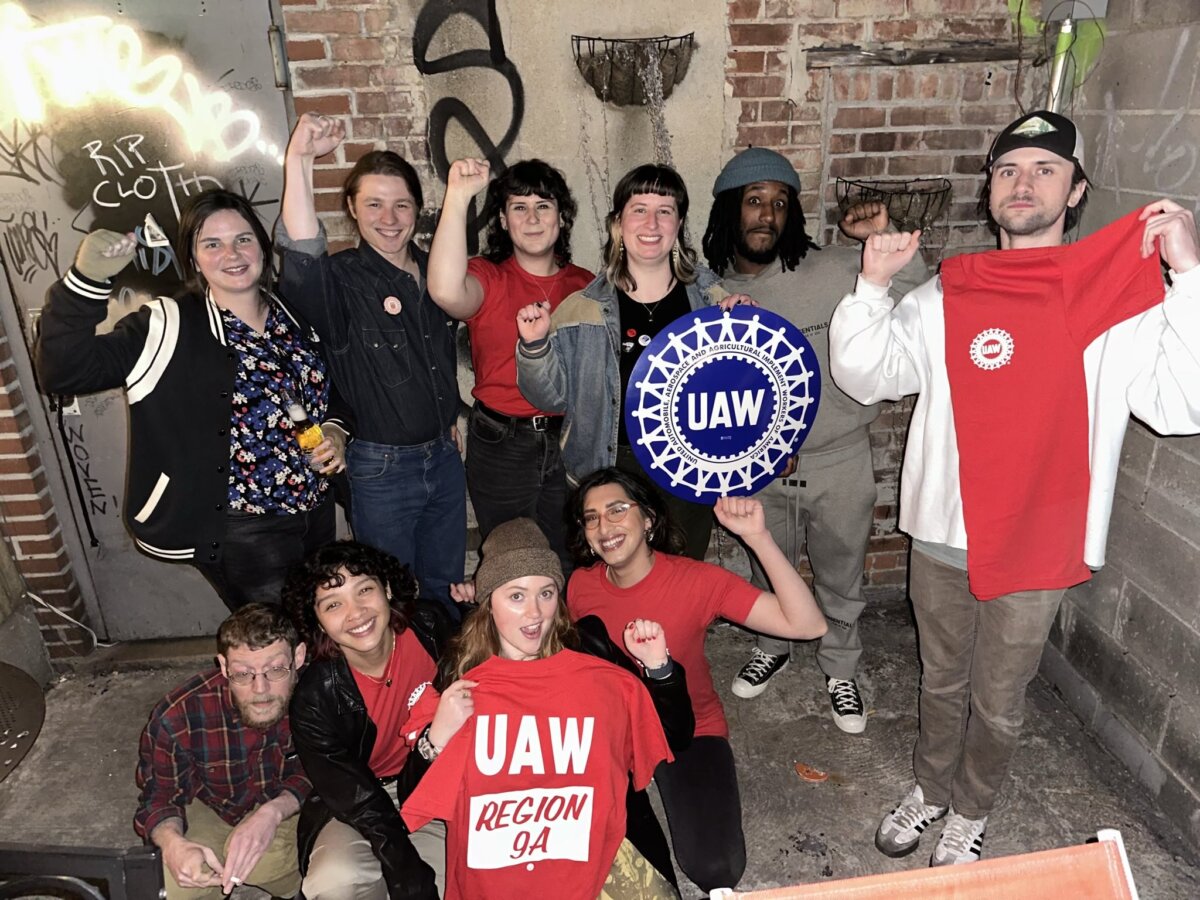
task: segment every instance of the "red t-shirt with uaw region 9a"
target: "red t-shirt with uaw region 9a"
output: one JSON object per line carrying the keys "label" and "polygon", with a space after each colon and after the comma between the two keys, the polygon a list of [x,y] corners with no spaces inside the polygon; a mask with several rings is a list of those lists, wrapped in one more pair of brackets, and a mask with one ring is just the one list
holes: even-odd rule
{"label": "red t-shirt with uaw region 9a", "polygon": [[629,673],[606,661],[565,649],[544,660],[517,661],[493,657],[464,675],[479,684],[472,692],[476,713],[452,738],[401,808],[410,831],[437,817],[447,821],[447,900],[491,900],[495,898],[545,898],[591,900],[598,897],[626,831],[625,796],[630,773],[637,789],[647,786],[658,763],[672,758],[656,711],[644,686]]}
{"label": "red t-shirt with uaw region 9a", "polygon": [[1140,248],[1144,225],[1136,211],[1079,242],[1066,246],[996,251],[955,257],[942,263],[946,361],[957,446],[971,590],[981,601],[1024,590],[1065,588],[1086,580],[1091,575],[1083,561],[1089,486],[1089,409],[1082,353],[1091,342],[1113,326],[1161,302],[1165,293],[1157,254],[1142,260]]}
{"label": "red t-shirt with uaw region 9a", "polygon": [[485,299],[476,314],[467,320],[475,379],[472,395],[491,409],[509,416],[531,417],[542,413],[525,399],[517,387],[515,353],[518,337],[516,314],[523,306],[548,300],[552,312],[569,295],[587,286],[595,276],[583,268],[570,264],[563,267],[553,276],[536,276],[523,270],[513,256],[498,265],[479,256],[468,262],[468,273],[479,280]]}

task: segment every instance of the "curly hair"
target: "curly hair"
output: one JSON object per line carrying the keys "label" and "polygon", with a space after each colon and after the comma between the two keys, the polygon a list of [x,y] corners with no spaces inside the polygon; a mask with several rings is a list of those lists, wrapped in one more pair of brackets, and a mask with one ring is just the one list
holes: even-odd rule
{"label": "curly hair", "polygon": [[583,522],[583,516],[587,495],[593,488],[609,484],[619,485],[651,524],[646,536],[647,545],[653,550],[679,554],[684,550],[684,536],[671,522],[666,504],[660,493],[643,477],[631,474],[615,467],[607,467],[598,470],[583,478],[570,494],[567,503],[568,547],[577,565],[582,567],[591,565],[595,560]]}
{"label": "curly hair", "polygon": [[[479,599],[479,605],[464,620],[459,634],[450,641],[445,652],[443,664],[440,668],[439,689],[443,689],[476,666],[501,652],[500,638],[492,616],[492,601],[493,594]],[[578,636],[568,614],[561,592],[553,620],[542,641],[538,655],[539,659],[547,658],[566,648],[578,648]]]}
{"label": "curly hair", "polygon": [[241,607],[222,622],[217,631],[217,650],[220,655],[227,656],[230,649],[243,646],[252,651],[261,650],[280,640],[284,641],[293,652],[299,642],[297,630],[288,615],[278,606],[259,603],[250,603]]}
{"label": "curly hair", "polygon": [[499,264],[513,255],[514,249],[510,234],[501,224],[501,215],[505,213],[509,197],[534,195],[543,199],[556,201],[559,217],[559,234],[553,249],[556,263],[562,267],[571,261],[571,233],[577,213],[577,204],[561,172],[541,159],[519,160],[488,184],[482,215],[487,224],[486,247],[481,255],[491,262]]}
{"label": "curly hair", "polygon": [[408,567],[389,554],[356,541],[344,540],[332,543],[318,549],[290,571],[282,591],[283,606],[291,617],[301,637],[307,644],[312,660],[334,658],[341,652],[337,645],[322,629],[316,613],[316,601],[318,590],[323,587],[341,587],[345,582],[347,575],[372,577],[389,591],[390,627],[398,635],[407,630],[418,593],[418,583]]}
{"label": "curly hair", "polygon": [[[1065,211],[1064,233],[1072,230],[1078,225],[1088,201],[1091,182],[1081,164],[1072,158],[1073,168],[1071,186],[1072,190],[1082,181],[1088,181],[1088,187],[1085,187],[1078,203],[1074,207],[1068,206]],[[1001,228],[990,211],[991,179],[994,166],[985,170],[985,177],[979,193],[976,209],[977,216],[985,220],[992,234],[999,235]]]}
{"label": "curly hair", "polygon": [[687,237],[686,220],[689,202],[686,186],[681,176],[669,165],[645,164],[634,169],[624,175],[614,188],[612,208],[605,221],[608,235],[603,254],[605,276],[608,282],[628,293],[637,290],[637,284],[629,270],[621,239],[620,220],[626,206],[636,194],[653,194],[674,199],[679,217],[678,245],[680,249],[677,260],[671,255],[672,274],[680,284],[692,284],[696,279],[696,254]]}
{"label": "curly hair", "polygon": [[[721,277],[733,263],[742,235],[742,200],[747,186],[727,189],[718,194],[710,211],[707,228],[702,240],[702,248],[709,267]],[[797,192],[792,186],[786,185],[788,202],[785,224],[779,236],[774,249],[784,271],[793,271],[809,249],[821,249],[805,231],[806,220],[801,208]]]}

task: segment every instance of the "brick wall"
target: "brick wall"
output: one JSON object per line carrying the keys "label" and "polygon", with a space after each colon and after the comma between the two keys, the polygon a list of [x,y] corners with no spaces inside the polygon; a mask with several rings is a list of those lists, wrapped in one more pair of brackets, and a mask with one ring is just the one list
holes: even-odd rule
{"label": "brick wall", "polygon": [[[1108,563],[1090,583],[1068,592],[1042,668],[1100,740],[1125,762],[1196,848],[1200,844],[1200,561],[1200,437],[1160,437],[1139,423],[1132,423],[1126,436],[1108,545]],[[1200,63],[1195,49],[1200,37],[1200,8],[1188,0],[1109,0],[1109,29],[1099,66],[1075,102],[1074,117],[1084,131],[1086,163],[1092,186],[1082,228],[1085,233],[1161,196],[1173,197],[1200,216]]]}
{"label": "brick wall", "polygon": [[[0,525],[11,556],[29,591],[81,622],[87,622],[83,601],[62,538],[62,530],[53,506],[42,460],[7,336],[0,324],[0,493]],[[39,606],[35,606],[36,615],[51,661],[86,655],[94,648],[91,636],[81,628]]]}
{"label": "brick wall", "polygon": [[[1006,0],[730,0],[727,81],[731,104],[727,156],[750,144],[774,148],[789,158],[800,172],[804,213],[819,242],[842,239],[837,232],[836,179],[867,180],[943,176],[951,181],[953,196],[943,240],[947,248],[974,249],[994,247],[994,239],[974,214],[983,157],[996,131],[1020,113],[1014,94],[1028,98],[1043,76],[1024,67],[1019,83],[1016,62],[812,68],[806,50],[819,47],[857,46],[914,48],[965,40],[1014,41]],[[902,588],[906,580],[907,539],[896,531],[898,474],[912,401],[886,405],[871,434],[879,492],[866,576],[869,586]]]}
{"label": "brick wall", "polygon": [[341,207],[340,188],[352,165],[372,149],[394,149],[417,167],[427,194],[435,183],[425,139],[426,99],[420,76],[412,62],[412,12],[408,4],[383,0],[282,0],[284,22],[296,113],[311,112],[344,117],[348,131],[344,144],[314,167],[315,204],[330,236],[332,250],[354,243],[355,229]]}

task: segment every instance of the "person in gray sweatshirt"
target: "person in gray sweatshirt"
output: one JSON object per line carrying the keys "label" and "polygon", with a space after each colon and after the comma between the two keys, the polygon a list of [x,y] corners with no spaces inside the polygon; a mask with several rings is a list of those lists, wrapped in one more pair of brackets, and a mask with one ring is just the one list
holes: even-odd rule
{"label": "person in gray sweatshirt", "polygon": [[[780,476],[759,493],[773,537],[795,565],[804,545],[813,571],[814,592],[829,625],[817,651],[817,663],[824,675],[836,726],[848,733],[861,733],[866,727],[866,710],[856,681],[862,647],[856,623],[865,605],[862,590],[865,557],[877,496],[868,431],[880,405],[863,406],[839,390],[828,374],[828,325],[834,306],[854,284],[860,265],[859,249],[841,246],[818,247],[807,234],[798,196],[801,180],[785,157],[765,148],[750,148],[730,159],[713,186],[714,201],[702,246],[709,265],[730,292],[748,294],[762,307],[785,317],[799,328],[813,346],[822,375],[822,396],[814,424],[803,446]],[[790,642],[760,634],[752,657],[733,680],[732,693],[746,700],[758,696],[790,660]],[[844,232],[861,240],[888,227],[887,209],[879,203],[854,207],[842,222]],[[896,280],[902,292],[927,279],[919,258]],[[750,553],[753,581],[765,590],[771,588],[759,563]]]}

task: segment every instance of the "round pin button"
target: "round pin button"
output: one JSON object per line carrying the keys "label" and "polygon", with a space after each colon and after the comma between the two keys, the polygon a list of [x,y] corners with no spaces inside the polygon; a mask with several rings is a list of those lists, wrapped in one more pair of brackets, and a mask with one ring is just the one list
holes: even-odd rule
{"label": "round pin button", "polygon": [[383,304],[384,310],[389,314],[394,316],[400,314],[402,307],[400,300],[394,296],[389,296],[384,299]]}

